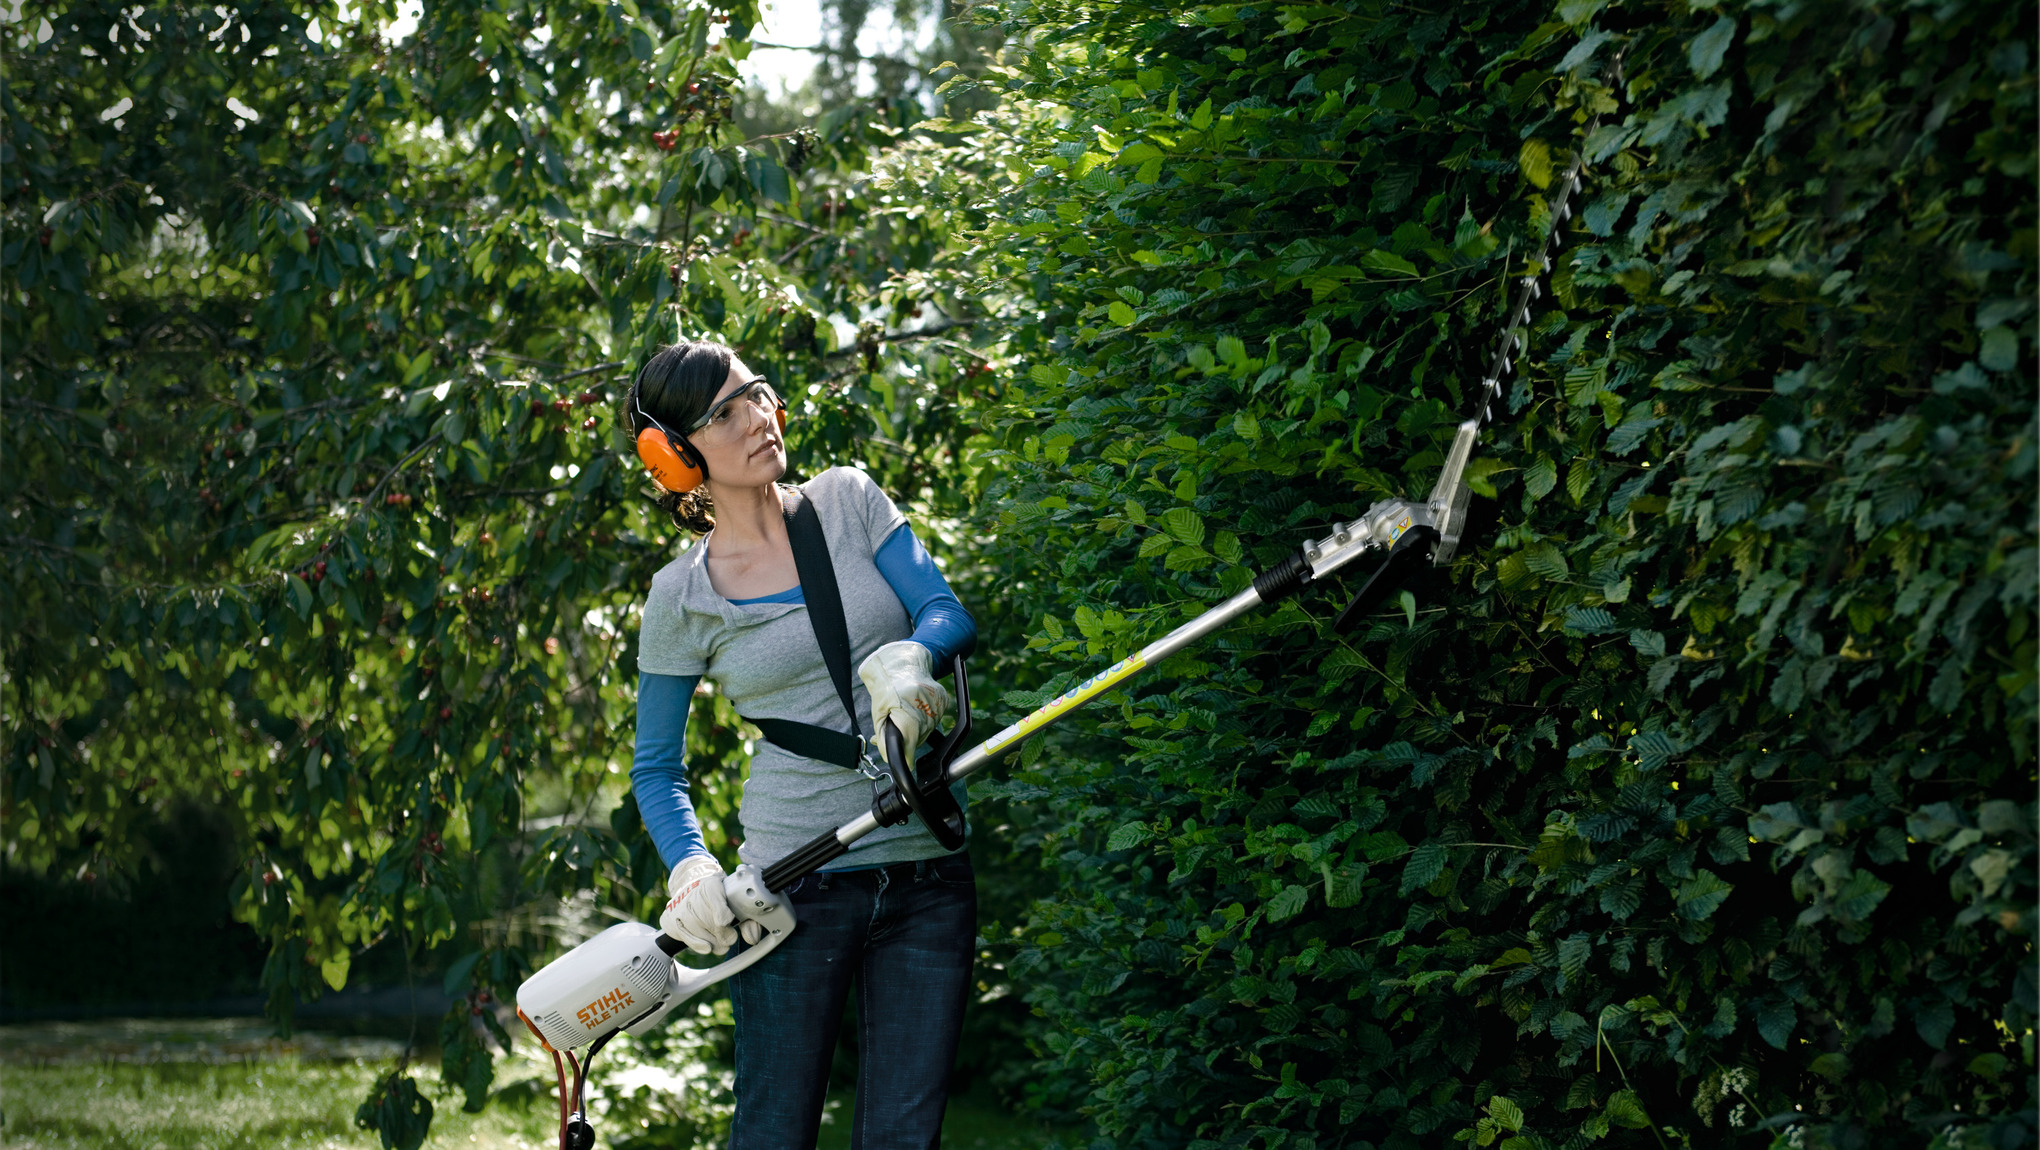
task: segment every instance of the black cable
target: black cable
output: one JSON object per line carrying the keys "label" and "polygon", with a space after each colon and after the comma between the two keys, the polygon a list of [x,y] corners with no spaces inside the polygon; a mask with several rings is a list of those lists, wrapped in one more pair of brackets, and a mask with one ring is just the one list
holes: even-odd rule
{"label": "black cable", "polygon": [[597,1039],[590,1047],[584,1059],[575,1065],[575,1076],[572,1094],[572,1112],[567,1119],[562,1131],[562,1150],[592,1150],[595,1140],[594,1129],[585,1114],[585,1087],[592,1074],[592,1065],[597,1054],[619,1031],[612,1031]]}
{"label": "black cable", "polygon": [[592,1069],[592,1064],[596,1055],[619,1031],[611,1031],[594,1041],[579,1068],[576,1078],[573,1109],[577,1112],[583,1111],[584,1088]]}

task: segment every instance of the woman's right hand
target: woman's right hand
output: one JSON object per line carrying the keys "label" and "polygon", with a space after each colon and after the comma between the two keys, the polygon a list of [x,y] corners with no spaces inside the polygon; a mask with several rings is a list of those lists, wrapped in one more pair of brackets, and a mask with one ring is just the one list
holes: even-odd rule
{"label": "woman's right hand", "polygon": [[669,877],[669,901],[660,919],[661,930],[698,954],[725,954],[739,934],[733,927],[734,915],[725,898],[724,887],[725,872],[712,856],[694,854],[675,866]]}

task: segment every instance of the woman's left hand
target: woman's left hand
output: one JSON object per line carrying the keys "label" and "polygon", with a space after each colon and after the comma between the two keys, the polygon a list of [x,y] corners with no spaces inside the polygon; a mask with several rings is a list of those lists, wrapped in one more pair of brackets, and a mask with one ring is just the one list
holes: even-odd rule
{"label": "woman's left hand", "polygon": [[884,755],[883,723],[890,718],[900,729],[909,757],[926,734],[932,734],[953,705],[949,691],[933,680],[931,652],[919,642],[907,640],[882,645],[862,662],[858,672],[871,697],[873,729]]}

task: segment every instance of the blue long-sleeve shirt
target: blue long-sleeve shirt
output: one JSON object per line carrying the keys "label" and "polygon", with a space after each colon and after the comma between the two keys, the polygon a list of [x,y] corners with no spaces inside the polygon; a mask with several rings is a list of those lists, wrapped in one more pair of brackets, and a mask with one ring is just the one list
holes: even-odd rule
{"label": "blue long-sleeve shirt", "polygon": [[[689,703],[700,677],[645,673],[640,675],[635,752],[630,776],[641,816],[668,869],[692,854],[708,854],[688,790],[684,754]],[[872,560],[901,602],[915,625],[910,639],[929,649],[938,676],[955,654],[968,655],[976,643],[976,625],[911,529],[903,525],[885,539]],[[801,586],[777,594],[732,602],[738,605],[761,603],[805,603]]]}

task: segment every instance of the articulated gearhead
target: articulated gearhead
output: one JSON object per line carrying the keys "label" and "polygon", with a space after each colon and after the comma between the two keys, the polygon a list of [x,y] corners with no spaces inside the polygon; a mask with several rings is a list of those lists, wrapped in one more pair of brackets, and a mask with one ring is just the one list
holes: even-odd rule
{"label": "articulated gearhead", "polygon": [[1375,502],[1360,518],[1339,526],[1330,536],[1303,545],[1302,557],[1309,565],[1313,581],[1330,575],[1368,549],[1391,549],[1413,528],[1429,528],[1440,537],[1432,559],[1440,567],[1451,560],[1460,536],[1470,493],[1462,478],[1480,427],[1476,420],[1461,422],[1434,489],[1423,502],[1394,498]]}
{"label": "articulated gearhead", "polygon": [[1433,526],[1434,516],[1429,505],[1401,499],[1389,499],[1376,502],[1360,518],[1341,526],[1330,536],[1303,545],[1303,557],[1310,564],[1312,580],[1318,580],[1327,577],[1367,550],[1391,548],[1412,527]]}

